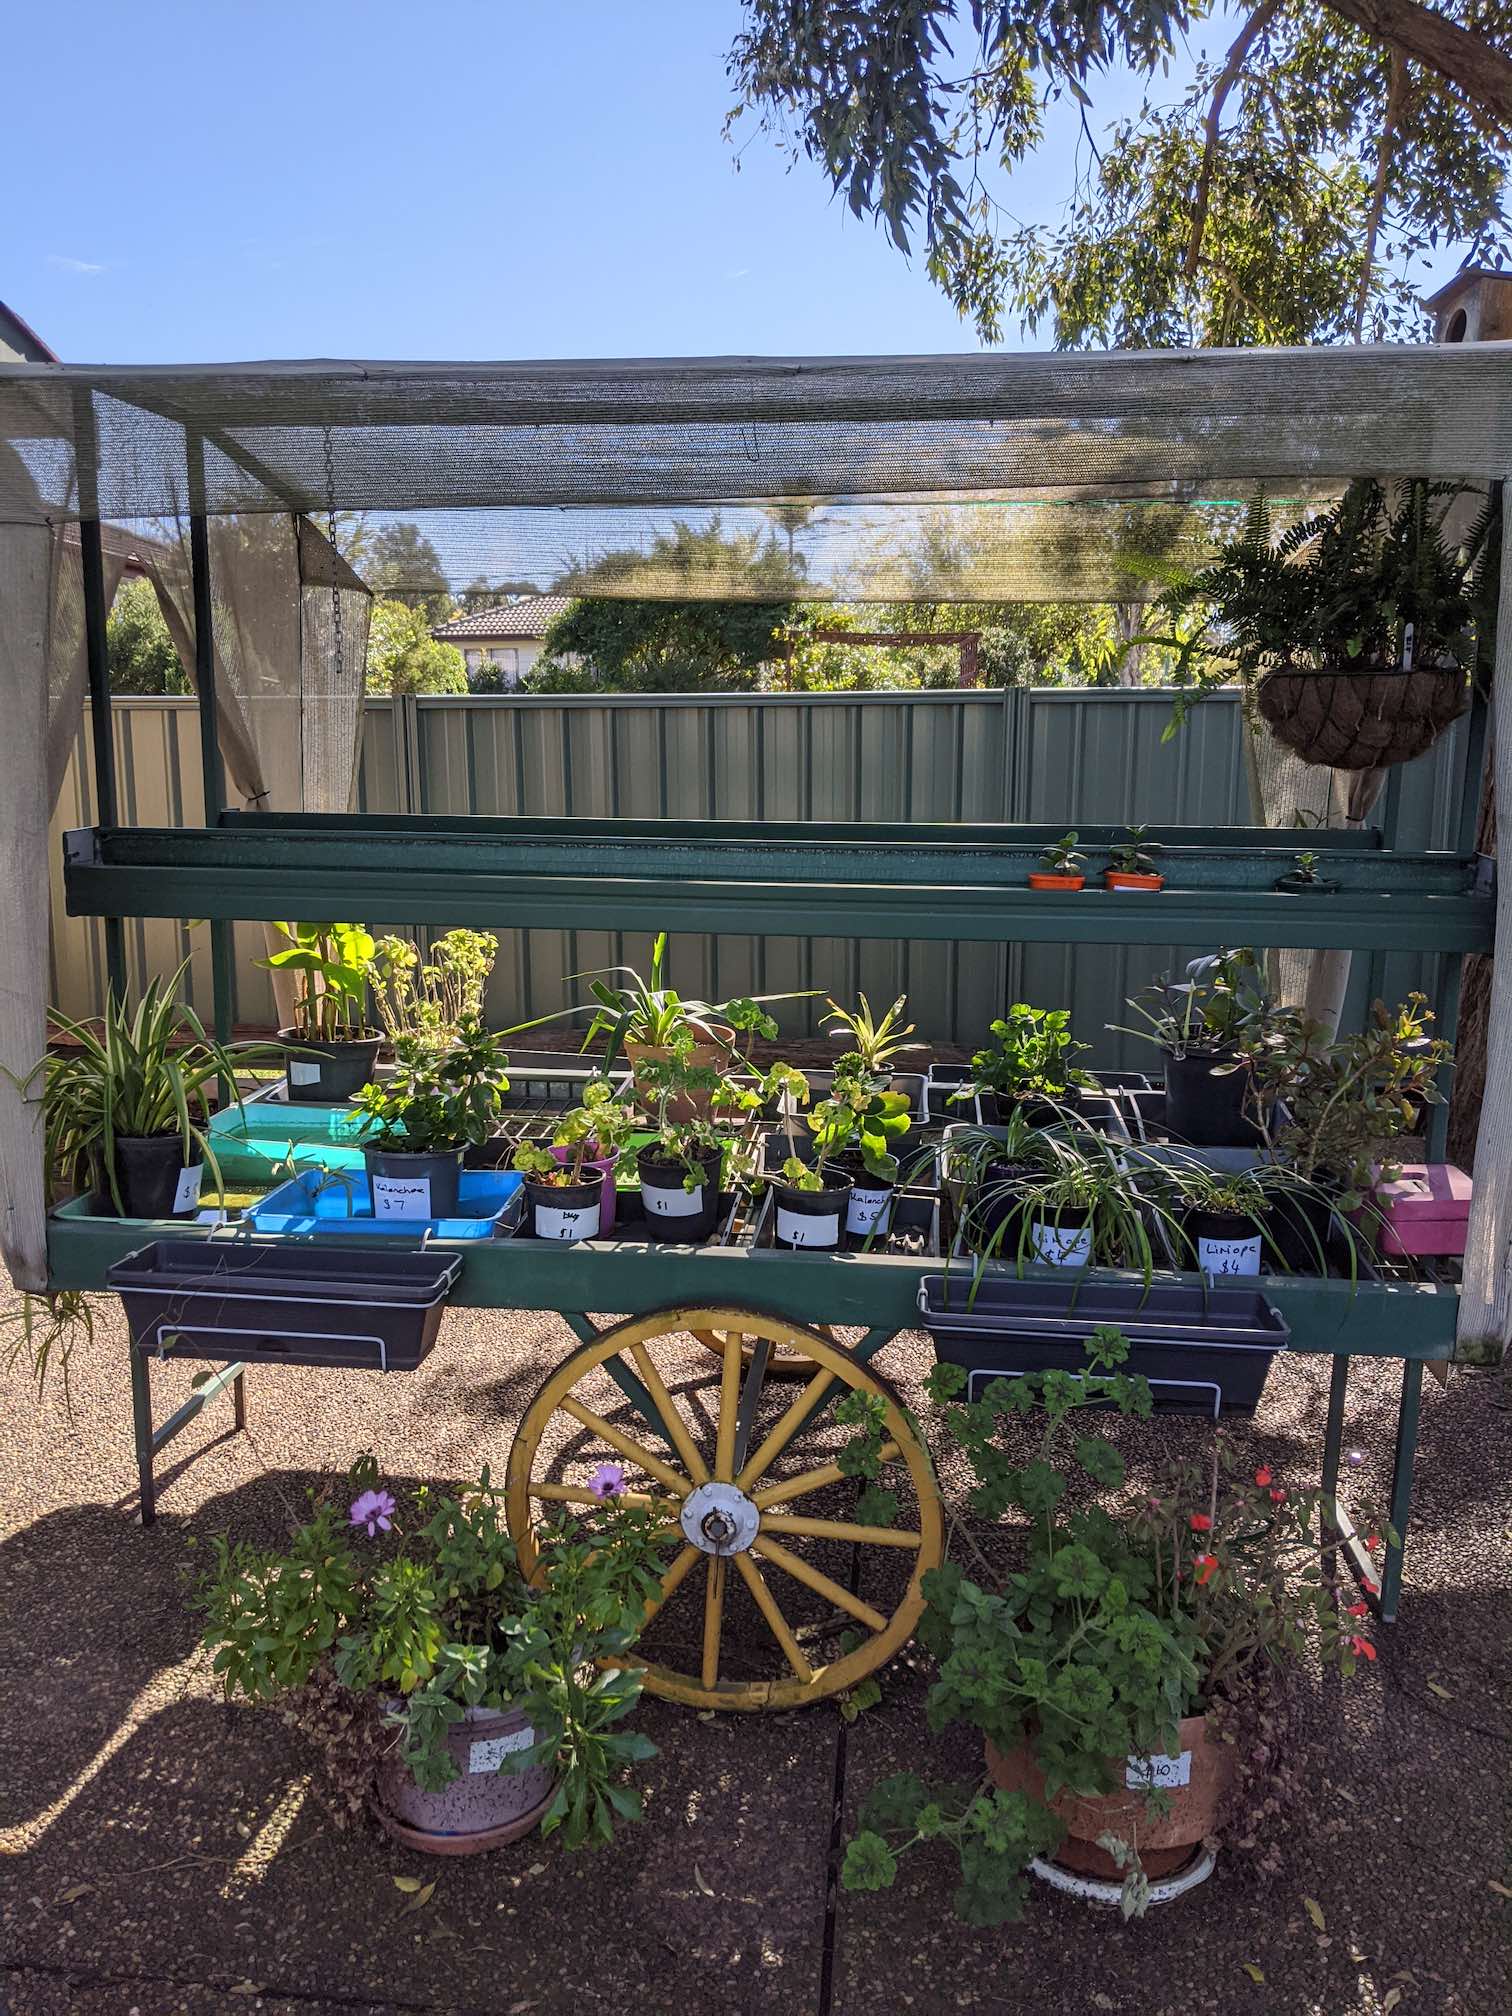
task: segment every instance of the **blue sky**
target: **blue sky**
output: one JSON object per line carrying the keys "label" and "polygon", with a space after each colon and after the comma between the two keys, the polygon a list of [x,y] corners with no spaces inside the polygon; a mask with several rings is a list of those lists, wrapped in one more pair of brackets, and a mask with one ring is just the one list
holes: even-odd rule
{"label": "blue sky", "polygon": [[[954,350],[977,348],[973,333],[870,223],[852,220],[806,163],[790,172],[769,143],[749,138],[739,162],[721,132],[729,102],[723,59],[740,14],[733,0],[580,0],[548,7],[517,0],[322,0],[137,0],[133,7],[69,0],[67,6],[8,9],[1,155],[9,197],[0,234],[0,295],[70,361],[212,361],[273,356],[471,357]],[[1025,214],[1043,214],[1065,175],[1037,170],[1014,193]]]}

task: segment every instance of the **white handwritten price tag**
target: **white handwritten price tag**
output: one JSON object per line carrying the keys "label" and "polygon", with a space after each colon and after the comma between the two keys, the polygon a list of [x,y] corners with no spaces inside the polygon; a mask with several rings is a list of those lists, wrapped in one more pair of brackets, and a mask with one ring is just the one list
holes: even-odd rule
{"label": "white handwritten price tag", "polygon": [[1251,1238],[1227,1239],[1199,1238],[1197,1242],[1199,1268],[1212,1275],[1253,1276],[1260,1273],[1261,1239],[1258,1234]]}
{"label": "white handwritten price tag", "polygon": [[1092,1247],[1091,1227],[1070,1228],[1037,1222],[1031,1225],[1031,1240],[1035,1254],[1042,1263],[1054,1266],[1078,1267],[1089,1263]]}
{"label": "white handwritten price tag", "polygon": [[849,1195],[846,1224],[848,1233],[864,1235],[873,1232],[884,1219],[892,1196],[891,1189],[852,1189]]}
{"label": "white handwritten price tag", "polygon": [[530,1748],[536,1739],[533,1729],[528,1728],[500,1737],[473,1742],[469,1749],[469,1774],[496,1772],[508,1755]]}
{"label": "white handwritten price tag", "polygon": [[1125,1788],[1133,1790],[1172,1790],[1190,1784],[1192,1752],[1184,1750],[1176,1758],[1163,1754],[1142,1758],[1131,1755],[1126,1760]]}
{"label": "white handwritten price tag", "polygon": [[595,1237],[599,1231],[600,1203],[596,1202],[582,1207],[561,1207],[536,1204],[534,1208],[535,1237],[544,1239],[572,1242]]}
{"label": "white handwritten price tag", "polygon": [[431,1186],[428,1177],[403,1178],[376,1174],[371,1179],[374,1218],[409,1220],[431,1218]]}
{"label": "white handwritten price tag", "polygon": [[779,1240],[791,1246],[832,1248],[838,1245],[840,1226],[839,1212],[823,1216],[813,1216],[792,1212],[778,1204],[776,1216],[777,1233]]}
{"label": "white handwritten price tag", "polygon": [[174,1216],[195,1210],[198,1204],[201,1189],[203,1166],[198,1164],[185,1167],[180,1171],[174,1197],[173,1210]]}
{"label": "white handwritten price tag", "polygon": [[320,1063],[298,1058],[289,1058],[287,1062],[287,1075],[290,1086],[309,1086],[319,1082],[321,1075]]}
{"label": "white handwritten price tag", "polygon": [[683,1218],[697,1215],[703,1208],[704,1191],[702,1184],[690,1193],[679,1184],[670,1189],[643,1185],[642,1195],[645,1209],[648,1214],[666,1218]]}

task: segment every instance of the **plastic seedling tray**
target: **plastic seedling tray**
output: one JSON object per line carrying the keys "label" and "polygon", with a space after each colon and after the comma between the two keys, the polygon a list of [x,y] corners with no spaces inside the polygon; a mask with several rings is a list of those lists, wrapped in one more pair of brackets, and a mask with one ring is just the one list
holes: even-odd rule
{"label": "plastic seedling tray", "polygon": [[461,1271],[461,1255],[415,1250],[395,1251],[373,1246],[283,1245],[237,1237],[201,1240],[159,1239],[111,1264],[107,1281],[121,1296],[135,1349],[167,1357],[395,1370],[414,1369],[435,1343],[444,1304]]}
{"label": "plastic seedling tray", "polygon": [[1210,1415],[1252,1415],[1258,1405],[1273,1358],[1289,1344],[1289,1325],[1259,1289],[1156,1280],[1147,1290],[1139,1283],[1090,1281],[1078,1271],[1062,1282],[1037,1269],[1023,1277],[996,1267],[977,1276],[969,1261],[956,1273],[924,1277],[919,1288],[921,1323],[933,1338],[938,1358],[962,1366],[969,1374],[969,1397],[976,1399],[990,1379],[1056,1369],[1079,1375],[1086,1370],[1084,1343],[1098,1325],[1114,1325],[1129,1338],[1131,1349],[1123,1370],[1148,1379],[1157,1411]]}
{"label": "plastic seedling tray", "polygon": [[417,1242],[424,1237],[445,1241],[490,1239],[498,1235],[502,1222],[520,1196],[523,1178],[513,1171],[463,1170],[461,1177],[458,1215],[434,1220],[375,1216],[366,1175],[345,1171],[329,1176],[309,1170],[270,1192],[246,1214],[257,1235],[303,1239],[319,1235],[396,1239]]}
{"label": "plastic seedling tray", "polygon": [[[866,1254],[924,1258],[938,1257],[941,1251],[939,1203],[937,1197],[922,1190],[902,1189],[896,1191],[891,1224],[887,1233],[864,1237],[844,1233],[837,1249],[820,1249],[820,1257],[832,1257],[836,1254]],[[758,1250],[791,1250],[777,1247],[775,1236],[775,1192],[768,1188],[745,1242]]]}

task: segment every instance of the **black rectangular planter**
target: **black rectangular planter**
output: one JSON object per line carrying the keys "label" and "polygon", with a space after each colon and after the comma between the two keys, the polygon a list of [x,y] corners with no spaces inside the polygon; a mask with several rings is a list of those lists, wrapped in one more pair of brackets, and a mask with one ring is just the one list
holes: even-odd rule
{"label": "black rectangular planter", "polygon": [[363,1245],[163,1239],[127,1254],[108,1268],[108,1285],[121,1295],[135,1349],[184,1358],[397,1370],[417,1367],[435,1343],[444,1304],[462,1269],[461,1255]]}
{"label": "black rectangular planter", "polygon": [[975,1283],[969,1261],[958,1274],[926,1276],[919,1285],[920,1324],[932,1336],[938,1358],[962,1366],[971,1375],[967,1396],[976,1400],[989,1380],[1058,1368],[1077,1375],[1086,1369],[1084,1342],[1099,1325],[1115,1325],[1130,1340],[1131,1350],[1123,1370],[1149,1380],[1157,1412],[1250,1415],[1258,1405],[1274,1355],[1288,1346],[1289,1326],[1279,1311],[1256,1289],[1158,1281],[1145,1290],[1139,1283],[1049,1280],[985,1272]]}

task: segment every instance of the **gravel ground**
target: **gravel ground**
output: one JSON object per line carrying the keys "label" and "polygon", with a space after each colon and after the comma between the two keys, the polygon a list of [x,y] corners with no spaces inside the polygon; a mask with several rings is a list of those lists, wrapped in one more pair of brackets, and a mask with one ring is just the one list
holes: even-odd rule
{"label": "gravel ground", "polygon": [[[922,1720],[928,1670],[906,1657],[884,1675],[884,1702],[846,1730],[836,1710],[708,1720],[649,1701],[640,1720],[661,1751],[646,1771],[647,1819],[604,1852],[572,1858],[536,1838],[475,1861],[432,1863],[370,1831],[336,1834],[308,1790],[309,1759],[273,1716],[222,1703],[199,1653],[180,1585],[210,1533],[275,1538],[301,1511],[306,1489],[370,1447],[391,1476],[458,1477],[504,1461],[514,1424],[570,1334],[551,1316],[452,1311],[438,1349],[412,1377],[284,1371],[249,1376],[250,1434],[234,1435],[224,1400],[167,1452],[157,1527],[135,1525],[124,1331],[114,1304],[100,1297],[96,1338],[73,1359],[71,1416],[56,1390],[38,1407],[17,1373],[0,1383],[7,1431],[0,1446],[1,2011],[11,2016],[202,2016],[202,2012],[486,2012],[497,2016],[591,2016],[596,2009],[749,2011],[754,2016],[886,2016],[901,2010],[1279,2016],[1506,2016],[1512,2009],[1512,1794],[1512,1413],[1501,1377],[1471,1374],[1427,1387],[1402,1622],[1382,1637],[1381,1661],[1349,1684],[1310,1682],[1300,1752],[1307,1789],[1288,1826],[1283,1876],[1263,1881],[1237,1857],[1185,1900],[1130,1927],[1037,1893],[1024,1923],[989,1934],[955,1925],[945,1864],[920,1858],[889,1897],[839,1897],[827,1943],[826,1880],[837,1785],[848,1816],[875,1778],[902,1767],[971,1773],[970,1739],[933,1740]],[[1327,1367],[1301,1360],[1279,1368],[1246,1443],[1281,1471],[1316,1475]],[[1353,1378],[1347,1444],[1366,1454],[1358,1475],[1384,1490],[1394,1417],[1395,1372],[1362,1364]],[[930,1358],[924,1340],[900,1338],[879,1359],[913,1403]],[[190,1369],[170,1367],[157,1378],[159,1418],[188,1390]],[[417,1912],[392,1877],[437,1878],[434,1894]],[[1163,1440],[1207,1432],[1165,1422]]]}

